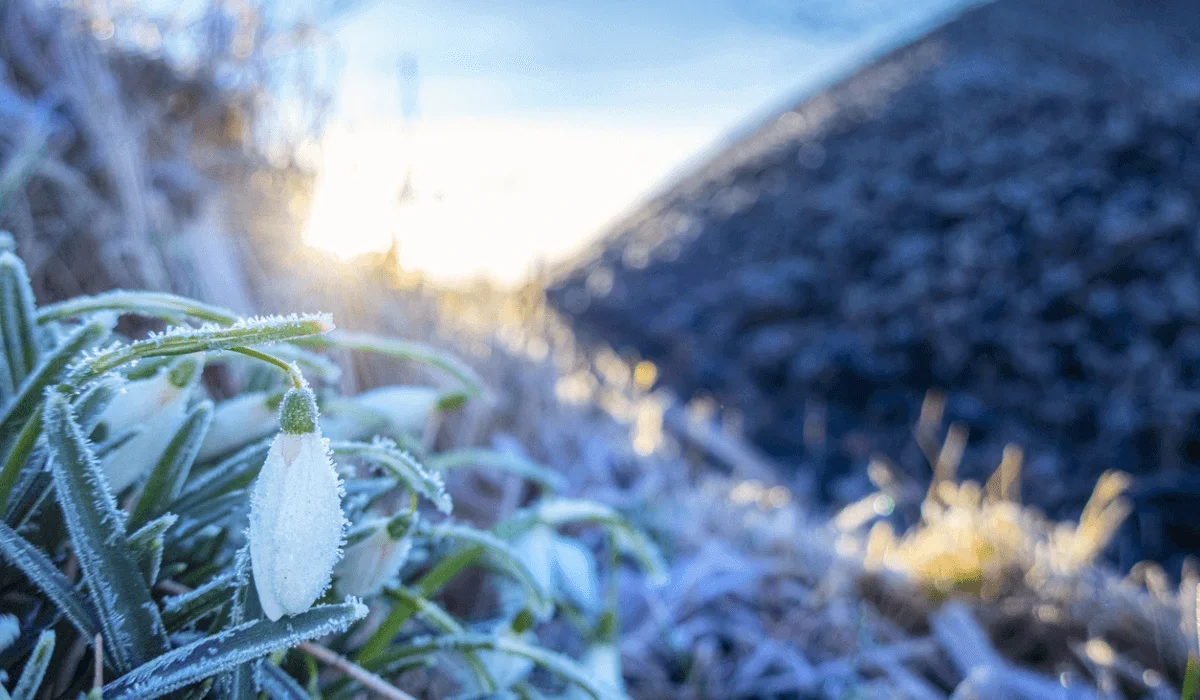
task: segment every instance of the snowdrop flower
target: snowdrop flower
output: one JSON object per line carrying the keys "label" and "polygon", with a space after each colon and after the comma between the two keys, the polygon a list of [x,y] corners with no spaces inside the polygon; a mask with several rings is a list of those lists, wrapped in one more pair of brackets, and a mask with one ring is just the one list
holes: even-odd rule
{"label": "snowdrop flower", "polygon": [[364,598],[378,594],[384,586],[396,579],[410,552],[412,542],[408,535],[417,518],[415,514],[404,513],[390,521],[378,519],[367,525],[371,532],[353,544],[347,545],[344,557],[338,564],[336,571],[338,578],[337,588],[340,594]]}
{"label": "snowdrop flower", "polygon": [[[533,661],[523,657],[496,651],[478,651],[477,656],[495,682],[498,690],[506,690],[526,677],[533,669],[534,665]],[[517,633],[510,622],[496,630],[497,636],[518,641],[528,642],[536,642],[531,632],[527,630],[522,633]]]}
{"label": "snowdrop flower", "polygon": [[192,388],[199,379],[203,364],[203,356],[187,356],[173,362],[149,378],[129,382],[124,393],[116,395],[100,416],[99,422],[106,426],[108,436],[113,437],[132,430],[137,432],[103,458],[102,465],[114,493],[119,493],[134,484],[152,469],[166,449],[186,414],[188,399]]}
{"label": "snowdrop flower", "polygon": [[543,524],[539,524],[518,536],[512,543],[517,555],[526,566],[541,589],[556,598],[565,598],[584,610],[594,610],[599,606],[598,575],[592,553],[581,544],[571,539],[562,537],[552,528]]}
{"label": "snowdrop flower", "polygon": [[[604,686],[617,695],[624,696],[625,690],[619,649],[612,643],[599,643],[589,648],[580,661],[580,667],[591,680],[599,685]],[[591,696],[573,686],[568,694],[571,699],[583,700]]]}
{"label": "snowdrop flower", "polygon": [[201,463],[213,458],[227,454],[255,440],[266,436],[278,429],[278,410],[279,394],[272,396],[264,392],[251,392],[222,402],[215,409],[211,425],[198,452],[197,461]]}
{"label": "snowdrop flower", "polygon": [[280,407],[281,431],[272,443],[251,495],[249,538],[251,564],[257,591],[264,613],[271,620],[305,611],[324,593],[330,584],[333,568],[340,556],[346,522],[341,507],[342,485],[329,454],[328,441],[322,437],[318,422],[318,411],[312,392],[305,388],[287,391]]}
{"label": "snowdrop flower", "polygon": [[391,435],[422,435],[436,411],[438,402],[439,392],[436,388],[417,386],[385,386],[359,394],[355,399],[359,405],[387,419]]}

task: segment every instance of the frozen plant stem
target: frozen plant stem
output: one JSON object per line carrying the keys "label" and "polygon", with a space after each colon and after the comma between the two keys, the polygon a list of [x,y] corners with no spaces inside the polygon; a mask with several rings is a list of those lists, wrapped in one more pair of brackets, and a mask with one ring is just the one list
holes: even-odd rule
{"label": "frozen plant stem", "polygon": [[390,700],[416,700],[413,696],[388,683],[382,678],[358,665],[341,655],[321,645],[311,642],[303,642],[296,647],[316,659],[341,672],[348,677],[354,679],[366,689]]}
{"label": "frozen plant stem", "polygon": [[286,373],[294,388],[301,389],[307,384],[299,369],[295,364],[290,364],[267,353],[247,347],[238,346],[230,348],[231,351],[271,364],[279,368]]}

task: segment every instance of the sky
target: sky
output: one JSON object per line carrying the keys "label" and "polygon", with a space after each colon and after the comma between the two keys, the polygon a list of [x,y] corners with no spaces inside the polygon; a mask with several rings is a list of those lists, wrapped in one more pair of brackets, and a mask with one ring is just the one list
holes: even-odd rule
{"label": "sky", "polygon": [[381,0],[352,15],[334,35],[342,53],[340,86],[332,120],[320,148],[320,173],[304,240],[342,256],[384,250],[396,239],[401,265],[448,284],[485,276],[503,284],[517,283],[538,264],[566,257],[605,231],[607,225],[735,134],[943,18],[969,0],[493,0]]}

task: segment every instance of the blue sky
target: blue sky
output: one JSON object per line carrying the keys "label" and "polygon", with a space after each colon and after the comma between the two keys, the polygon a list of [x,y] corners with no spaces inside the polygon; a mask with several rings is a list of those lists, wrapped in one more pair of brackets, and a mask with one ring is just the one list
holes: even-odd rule
{"label": "blue sky", "polygon": [[[400,241],[402,263],[448,281],[483,275],[514,282],[535,262],[569,255],[604,229],[605,225],[742,126],[759,119],[925,26],[967,0],[688,0],[562,0],[395,0],[372,3],[349,18],[336,34],[344,58],[334,120],[324,146],[325,168],[306,240],[346,255]],[[415,123],[402,120],[400,62],[405,55],[417,59],[419,116]],[[409,200],[401,206],[396,195],[408,178]]]}

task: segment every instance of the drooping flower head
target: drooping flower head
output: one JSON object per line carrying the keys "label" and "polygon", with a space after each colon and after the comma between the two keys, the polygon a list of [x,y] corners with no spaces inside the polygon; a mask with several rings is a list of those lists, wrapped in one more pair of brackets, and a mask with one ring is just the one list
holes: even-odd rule
{"label": "drooping flower head", "polygon": [[116,437],[129,431],[136,431],[134,435],[104,457],[102,465],[114,492],[119,493],[134,484],[151,470],[166,449],[186,414],[188,399],[193,388],[197,384],[204,366],[204,356],[192,355],[177,359],[148,378],[129,382],[124,392],[115,396],[100,416],[99,422],[105,425],[109,437]]}
{"label": "drooping flower head", "polygon": [[405,563],[411,550],[411,530],[418,517],[415,513],[400,513],[389,521],[382,518],[363,524],[359,539],[346,547],[345,555],[337,567],[338,582],[337,589],[340,594],[364,598],[376,595],[389,583],[394,580]]}
{"label": "drooping flower head", "polygon": [[394,437],[408,435],[420,437],[424,434],[436,412],[439,393],[434,387],[414,386],[384,386],[359,394],[355,399],[358,404],[387,420],[386,433]]}
{"label": "drooping flower head", "polygon": [[229,453],[255,440],[265,438],[278,429],[280,395],[263,392],[250,392],[220,403],[215,410],[211,426],[204,439],[196,460],[201,463]]}
{"label": "drooping flower head", "polygon": [[328,442],[321,435],[315,398],[308,388],[288,390],[280,406],[280,432],[271,445],[251,495],[249,538],[252,571],[263,612],[272,620],[306,611],[323,594],[330,584],[333,568],[340,556],[346,523],[341,506],[342,484],[330,457]]}

